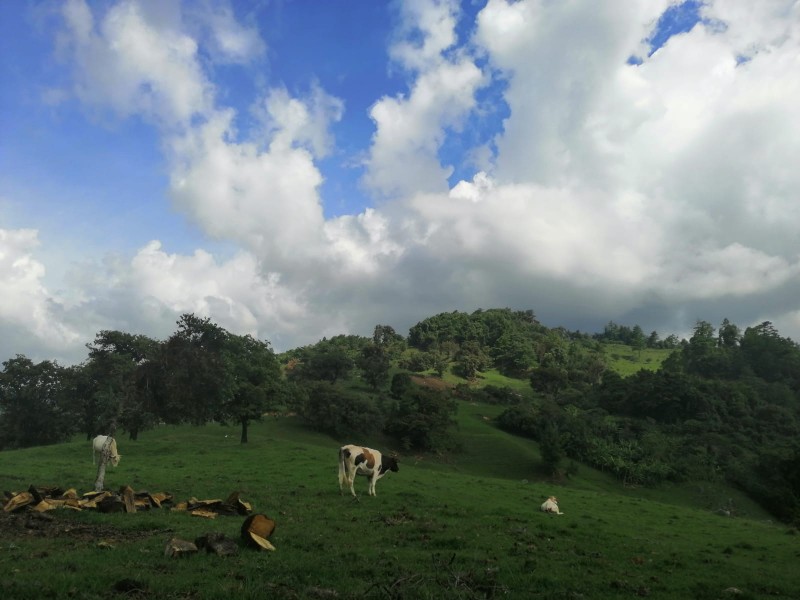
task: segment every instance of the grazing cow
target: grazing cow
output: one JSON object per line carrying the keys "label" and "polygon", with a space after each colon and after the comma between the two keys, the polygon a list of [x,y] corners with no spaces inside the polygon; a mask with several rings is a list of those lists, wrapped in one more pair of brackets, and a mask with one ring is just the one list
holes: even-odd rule
{"label": "grazing cow", "polygon": [[551,496],[541,505],[540,510],[546,512],[552,513],[560,515],[565,513],[560,512],[558,505],[558,500],[555,496]]}
{"label": "grazing cow", "polygon": [[102,454],[107,443],[108,443],[108,448],[111,464],[116,467],[119,463],[121,456],[118,452],[116,442],[116,441],[112,436],[99,435],[94,438],[92,443],[93,453],[93,465],[95,462],[95,455],[99,452],[102,459]]}
{"label": "grazing cow", "polygon": [[375,486],[377,481],[390,471],[399,472],[399,467],[396,458],[383,455],[376,450],[356,445],[345,445],[339,449],[339,469],[338,474],[340,493],[342,492],[343,484],[348,484],[352,495],[356,496],[353,485],[356,474],[363,475],[369,477],[368,495],[376,496]]}

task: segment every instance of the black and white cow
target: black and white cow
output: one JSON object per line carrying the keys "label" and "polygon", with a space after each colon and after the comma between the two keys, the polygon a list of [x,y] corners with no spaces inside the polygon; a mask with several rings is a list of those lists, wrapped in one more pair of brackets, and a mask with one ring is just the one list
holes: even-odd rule
{"label": "black and white cow", "polygon": [[343,445],[339,451],[339,469],[338,473],[340,492],[342,492],[344,483],[348,485],[353,496],[356,496],[353,486],[355,475],[364,475],[369,478],[368,495],[376,496],[375,488],[376,482],[390,471],[399,472],[399,467],[396,458],[390,456],[382,455],[378,450],[356,445]]}

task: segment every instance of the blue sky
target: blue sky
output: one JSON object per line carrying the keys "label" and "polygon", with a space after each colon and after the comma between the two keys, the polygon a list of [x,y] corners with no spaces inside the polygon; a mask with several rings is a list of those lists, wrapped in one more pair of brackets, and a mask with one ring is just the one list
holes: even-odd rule
{"label": "blue sky", "polygon": [[494,307],[530,309],[547,325],[597,331],[609,320],[685,335],[699,318],[718,324],[726,317],[743,327],[771,319],[784,335],[800,335],[798,218],[800,119],[795,101],[800,91],[800,8],[791,0],[705,2],[658,0],[614,1],[476,0],[193,2],[143,0],[40,2],[0,2],[0,308],[0,360],[18,353],[70,363],[85,359],[85,346],[100,329],[122,329],[165,339],[183,311],[206,315],[233,332],[254,334],[282,350],[340,333],[370,334],[376,324],[390,324],[403,334],[417,321],[438,312]]}

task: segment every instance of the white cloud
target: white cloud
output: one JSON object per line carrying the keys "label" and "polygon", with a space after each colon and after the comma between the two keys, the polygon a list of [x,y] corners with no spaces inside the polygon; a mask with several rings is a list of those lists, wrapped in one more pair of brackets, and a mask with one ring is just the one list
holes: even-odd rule
{"label": "white cloud", "polygon": [[457,3],[428,0],[415,0],[404,4],[402,33],[408,36],[417,31],[422,38],[421,44],[403,38],[390,48],[390,53],[403,67],[412,71],[416,77],[407,96],[383,97],[373,105],[369,113],[376,126],[364,181],[369,188],[381,196],[400,197],[420,192],[445,192],[453,167],[439,164],[437,153],[445,137],[447,128],[459,129],[465,116],[476,107],[475,92],[488,81],[471,58],[462,51],[446,52],[456,44],[455,26],[457,17]]}
{"label": "white cloud", "polygon": [[149,20],[141,5],[131,0],[123,1],[111,7],[98,24],[84,0],[70,0],[64,4],[63,13],[67,30],[61,41],[62,49],[75,63],[75,95],[89,105],[111,108],[121,116],[142,115],[163,125],[187,125],[195,115],[203,115],[212,105],[212,90],[197,61],[197,44],[194,39],[176,29],[173,23],[161,23]]}
{"label": "white cloud", "polygon": [[263,55],[266,49],[266,45],[260,36],[257,26],[253,25],[245,25],[237,21],[234,11],[228,2],[221,3],[213,3],[207,1],[189,5],[185,8],[189,13],[189,17],[197,20],[202,28],[206,30],[209,40],[210,51],[215,61],[224,64],[243,64]]}
{"label": "white cloud", "polygon": [[[320,191],[324,182],[323,157],[337,156],[330,126],[345,117],[343,102],[312,82],[305,96],[274,85],[255,107],[257,128],[238,130],[247,120],[221,103],[199,56],[204,38],[186,34],[180,11],[162,14],[132,2],[120,2],[101,15],[76,0],[65,6],[80,100],[124,115],[142,115],[158,122],[168,155],[169,191],[176,207],[212,237],[232,241],[243,249],[227,259],[199,249],[190,255],[172,254],[152,240],[130,258],[108,255],[101,264],[75,270],[73,301],[60,300],[43,285],[43,265],[35,256],[36,233],[8,230],[1,243],[0,274],[13,283],[13,295],[0,303],[2,331],[36,332],[56,323],[63,348],[78,336],[82,345],[100,328],[125,327],[157,337],[169,335],[180,312],[195,311],[238,333],[257,333],[284,349],[342,332],[368,333],[377,322],[402,328],[436,312],[504,306],[533,309],[550,324],[586,329],[614,319],[667,333],[688,329],[696,318],[715,320],[727,316],[743,327],[770,318],[785,335],[800,337],[798,226],[800,222],[800,173],[795,164],[800,152],[800,21],[796,2],[705,2],[701,10],[708,22],[672,38],[649,58],[644,44],[659,16],[671,2],[490,0],[480,13],[472,41],[457,39],[458,4],[418,0],[402,4],[400,30],[388,52],[408,80],[408,94],[379,97],[369,112],[375,125],[364,182],[384,203],[326,221]],[[487,169],[449,188],[450,167],[438,158],[443,144],[455,138],[476,112],[476,95],[490,75],[503,78],[508,115],[482,163]],[[225,4],[215,31],[229,31],[243,44],[215,42],[218,59],[245,61],[260,54],[255,28],[239,25]],[[477,51],[483,52],[489,68],[477,67]],[[640,65],[627,64],[631,54],[643,57]]]}
{"label": "white cloud", "polygon": [[204,124],[171,141],[172,160],[171,193],[177,205],[193,217],[204,230],[214,237],[237,241],[253,251],[263,260],[269,260],[273,269],[285,270],[321,256],[322,227],[324,222],[318,189],[323,179],[314,162],[314,153],[324,153],[328,143],[326,128],[329,120],[338,118],[338,103],[318,90],[308,104],[291,97],[282,89],[271,93],[265,104],[265,119],[270,123],[265,139],[253,141],[236,141],[232,111],[219,111]]}
{"label": "white cloud", "polygon": [[3,292],[0,296],[0,338],[4,339],[3,346],[15,347],[14,352],[23,353],[38,346],[57,353],[80,342],[79,333],[64,324],[59,315],[57,305],[44,285],[45,267],[35,256],[34,252],[39,244],[37,231],[28,229],[10,230],[0,228],[0,279],[3,283]]}

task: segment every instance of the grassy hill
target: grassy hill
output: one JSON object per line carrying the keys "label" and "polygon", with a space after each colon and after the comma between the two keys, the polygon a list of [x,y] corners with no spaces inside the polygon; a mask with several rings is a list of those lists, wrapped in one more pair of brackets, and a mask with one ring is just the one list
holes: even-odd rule
{"label": "grassy hill", "polygon": [[[163,427],[143,433],[137,443],[120,439],[121,466],[107,471],[106,486],[172,492],[176,500],[226,497],[232,490],[277,521],[274,554],[242,549],[237,556],[223,558],[205,553],[177,560],[163,556],[166,541],[174,536],[189,540],[208,532],[221,532],[237,538],[242,517],[221,516],[211,521],[168,510],[107,515],[91,512],[52,511],[45,527],[23,515],[4,513],[0,517],[0,598],[109,598],[124,595],[136,598],[523,598],[798,598],[800,543],[796,530],[769,521],[761,509],[726,489],[708,484],[649,490],[623,488],[607,475],[582,466],[575,478],[555,484],[536,471],[539,458],[537,444],[498,430],[490,421],[501,409],[495,406],[461,403],[458,412],[463,452],[445,456],[401,455],[400,470],[379,481],[376,498],[366,496],[366,480],[357,480],[358,501],[339,494],[336,478],[336,451],[341,441],[307,430],[293,417],[270,418],[252,427],[249,444],[240,446],[236,429],[213,425],[202,427]],[[95,475],[88,441],[79,438],[68,443],[0,453],[0,490],[25,490],[30,484],[72,486],[81,491],[91,490]],[[540,513],[538,506],[551,493],[560,498],[562,517]],[[712,510],[732,499],[737,518],[720,517]],[[385,440],[357,440],[386,449]]]}

